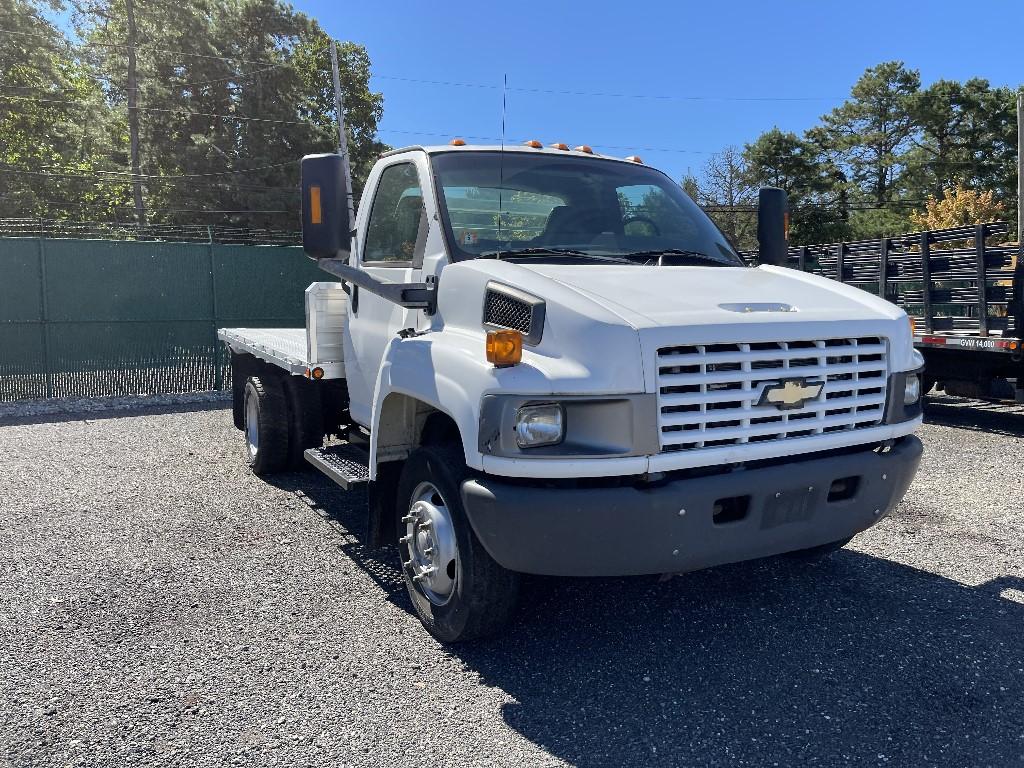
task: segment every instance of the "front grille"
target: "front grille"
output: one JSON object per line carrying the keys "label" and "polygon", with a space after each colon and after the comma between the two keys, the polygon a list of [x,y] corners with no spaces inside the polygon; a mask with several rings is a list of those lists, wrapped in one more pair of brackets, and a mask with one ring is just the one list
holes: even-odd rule
{"label": "front grille", "polygon": [[[887,378],[886,341],[878,336],[778,342],[740,343],[662,347],[657,352],[661,452],[685,451],[722,446],[775,441],[858,429],[880,424],[884,417]],[[762,401],[766,389],[773,389],[773,398],[787,380],[800,380],[814,390],[819,383],[823,386],[818,396],[781,411],[778,405]]]}

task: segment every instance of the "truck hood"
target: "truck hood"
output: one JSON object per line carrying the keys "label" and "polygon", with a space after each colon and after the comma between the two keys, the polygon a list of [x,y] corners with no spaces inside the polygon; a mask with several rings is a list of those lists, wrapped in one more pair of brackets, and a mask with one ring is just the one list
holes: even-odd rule
{"label": "truck hood", "polygon": [[[439,300],[445,325],[475,333],[481,326],[481,303],[466,298],[481,295],[490,283],[509,286],[543,300],[546,305],[544,332],[540,344],[528,350],[528,356],[550,376],[575,387],[561,391],[641,391],[657,379],[656,358],[658,349],[676,346],[881,337],[888,340],[891,370],[911,370],[917,367],[907,315],[900,308],[865,291],[816,275],[774,266],[752,268],[689,266],[667,267],[609,264],[549,264],[478,259],[455,263],[440,281]],[[628,377],[642,365],[645,386]],[[632,350],[638,340],[640,361]],[[508,381],[508,387],[520,386],[521,382]]]}
{"label": "truck hood", "polygon": [[638,330],[655,327],[755,323],[809,323],[819,321],[871,321],[900,319],[904,314],[899,308],[864,291],[821,277],[780,267],[762,266],[757,268],[682,266],[678,267],[549,265],[536,264],[523,266],[605,306]]}

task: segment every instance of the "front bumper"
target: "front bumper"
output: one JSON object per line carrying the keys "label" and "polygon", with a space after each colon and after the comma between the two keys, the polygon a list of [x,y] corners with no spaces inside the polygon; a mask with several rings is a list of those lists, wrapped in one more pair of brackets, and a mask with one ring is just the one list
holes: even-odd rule
{"label": "front bumper", "polygon": [[[900,501],[916,473],[922,453],[921,441],[913,435],[899,439],[886,453],[869,450],[820,458],[797,459],[780,465],[674,480],[651,486],[586,487],[546,487],[513,483],[487,476],[467,480],[462,487],[463,502],[474,531],[490,555],[505,568],[526,573],[566,576],[618,576],[688,571],[808,548],[845,539],[873,525]],[[834,480],[857,478],[855,489],[846,499],[827,500]],[[714,517],[716,502],[727,501],[717,523]]]}

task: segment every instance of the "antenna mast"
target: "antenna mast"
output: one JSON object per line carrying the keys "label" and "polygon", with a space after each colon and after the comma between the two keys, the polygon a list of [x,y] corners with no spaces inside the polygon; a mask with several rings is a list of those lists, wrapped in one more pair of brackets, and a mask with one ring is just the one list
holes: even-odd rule
{"label": "antenna mast", "polygon": [[507,73],[504,73],[503,78],[502,109],[501,136],[501,146],[499,156],[499,192],[497,220],[497,234],[500,236],[502,224],[502,215],[503,209],[502,205],[503,185],[503,168],[504,148],[506,129],[507,99]]}
{"label": "antenna mast", "polygon": [[337,47],[337,43],[332,39],[330,44],[333,84],[335,96],[336,117],[339,131],[338,153],[342,159],[343,169],[348,191],[347,197],[348,217],[350,224],[354,222],[354,210],[351,175],[347,139],[344,122],[344,112],[343,97],[341,89]]}

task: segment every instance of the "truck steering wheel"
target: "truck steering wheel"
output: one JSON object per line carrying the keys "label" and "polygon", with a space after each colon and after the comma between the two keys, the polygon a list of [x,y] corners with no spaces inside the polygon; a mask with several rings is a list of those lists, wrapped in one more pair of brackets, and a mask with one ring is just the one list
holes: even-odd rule
{"label": "truck steering wheel", "polygon": [[659,228],[652,219],[646,216],[636,215],[635,216],[631,216],[623,220],[623,229],[630,224],[636,222],[641,222],[647,224],[653,232],[653,236],[658,237],[662,236]]}

